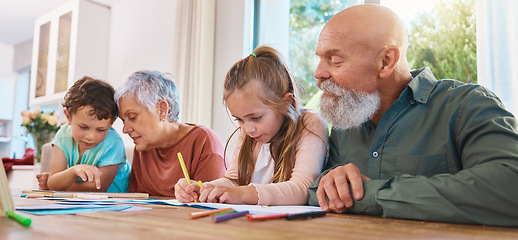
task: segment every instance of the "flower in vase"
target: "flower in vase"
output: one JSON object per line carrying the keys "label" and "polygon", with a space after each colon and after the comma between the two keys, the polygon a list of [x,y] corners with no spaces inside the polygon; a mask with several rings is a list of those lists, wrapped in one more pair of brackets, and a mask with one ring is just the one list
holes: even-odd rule
{"label": "flower in vase", "polygon": [[32,110],[21,111],[22,118],[22,122],[21,126],[25,127],[28,133],[32,135],[35,141],[36,151],[36,158],[39,162],[41,154],[41,148],[44,143],[51,141],[55,134],[63,123],[60,124],[59,120],[59,116],[56,112],[46,113],[42,112],[39,107]]}

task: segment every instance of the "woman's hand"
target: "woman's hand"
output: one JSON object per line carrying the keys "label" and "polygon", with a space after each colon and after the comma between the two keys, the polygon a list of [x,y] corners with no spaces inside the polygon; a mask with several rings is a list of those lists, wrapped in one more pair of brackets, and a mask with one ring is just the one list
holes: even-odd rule
{"label": "woman's hand", "polygon": [[199,197],[200,202],[214,202],[234,204],[257,204],[258,198],[257,192],[253,186],[241,186],[237,187],[217,186],[208,183],[204,183],[201,189],[200,199]]}
{"label": "woman's hand", "polygon": [[197,184],[196,181],[192,181],[190,185],[185,178],[181,178],[175,185],[175,196],[178,201],[182,203],[188,203],[192,202],[196,199],[197,199],[200,194],[200,188]]}
{"label": "woman's hand", "polygon": [[95,185],[97,189],[101,189],[101,171],[97,167],[90,165],[84,164],[80,164],[72,167],[71,169],[73,169],[74,173],[77,177],[81,178],[83,182],[90,182],[95,181]]}

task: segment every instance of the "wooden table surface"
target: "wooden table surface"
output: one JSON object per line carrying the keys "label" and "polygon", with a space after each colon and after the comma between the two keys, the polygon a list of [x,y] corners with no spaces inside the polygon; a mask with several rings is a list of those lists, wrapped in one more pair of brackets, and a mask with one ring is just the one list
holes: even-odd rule
{"label": "wooden table surface", "polygon": [[[189,213],[202,210],[194,208],[163,205],[144,205],[152,210],[112,212],[102,212],[72,215],[50,215],[40,216],[25,214],[33,219],[31,227],[25,227],[8,218],[0,218],[0,239],[24,240],[29,239],[47,240],[74,239],[91,239],[95,240],[108,239],[116,240],[143,239],[256,239],[403,239],[518,239],[518,228],[506,228],[403,220],[366,216],[338,214],[329,214],[325,217],[306,220],[297,220],[289,221],[280,219],[257,222],[250,222],[243,217],[219,223],[213,223],[211,217],[192,219],[188,218]],[[14,197],[15,206],[24,206],[52,204],[53,201]]]}

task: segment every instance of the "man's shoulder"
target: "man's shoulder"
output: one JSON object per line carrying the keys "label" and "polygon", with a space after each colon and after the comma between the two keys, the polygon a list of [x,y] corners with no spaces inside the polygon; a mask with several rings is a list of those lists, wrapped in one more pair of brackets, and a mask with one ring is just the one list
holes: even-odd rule
{"label": "man's shoulder", "polygon": [[477,97],[485,98],[498,99],[498,97],[491,91],[485,87],[481,85],[461,82],[456,80],[446,79],[441,79],[443,80],[438,80],[437,85],[432,94],[436,96],[441,96],[445,99],[449,99],[450,100],[454,99],[458,99],[479,98]]}

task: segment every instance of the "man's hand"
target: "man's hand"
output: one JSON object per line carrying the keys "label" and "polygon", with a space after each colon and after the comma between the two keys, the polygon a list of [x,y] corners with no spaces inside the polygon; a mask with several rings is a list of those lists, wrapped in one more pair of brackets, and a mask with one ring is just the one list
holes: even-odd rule
{"label": "man's hand", "polygon": [[[341,213],[345,212],[348,208],[352,207],[353,203],[349,189],[350,186],[356,200],[361,200],[363,197],[363,180],[369,180],[371,179],[361,174],[359,169],[352,163],[346,165],[334,168],[321,178],[316,194],[319,204],[324,211],[331,211]],[[327,198],[329,198],[329,203],[327,202]]]}
{"label": "man's hand", "polygon": [[44,172],[44,173],[37,174],[36,177],[38,181],[39,185],[39,189],[42,190],[49,190],[47,183],[49,177],[49,173],[48,172]]}

